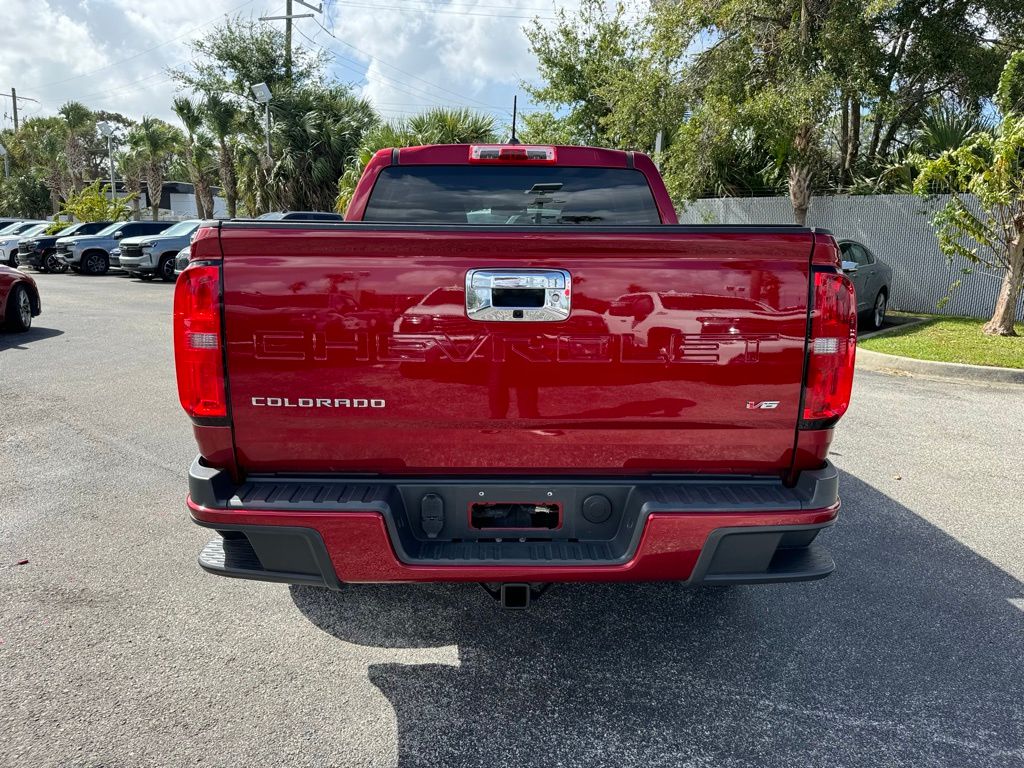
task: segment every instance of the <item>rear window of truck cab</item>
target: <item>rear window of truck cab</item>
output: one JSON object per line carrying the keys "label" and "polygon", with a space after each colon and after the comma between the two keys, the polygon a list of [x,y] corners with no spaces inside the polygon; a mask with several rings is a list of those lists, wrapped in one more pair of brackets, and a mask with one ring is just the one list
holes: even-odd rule
{"label": "rear window of truck cab", "polygon": [[452,224],[537,226],[552,225],[655,225],[661,222],[653,195],[645,177],[639,170],[589,167],[466,165],[410,165],[385,167],[376,180],[363,217],[365,222],[415,224]]}

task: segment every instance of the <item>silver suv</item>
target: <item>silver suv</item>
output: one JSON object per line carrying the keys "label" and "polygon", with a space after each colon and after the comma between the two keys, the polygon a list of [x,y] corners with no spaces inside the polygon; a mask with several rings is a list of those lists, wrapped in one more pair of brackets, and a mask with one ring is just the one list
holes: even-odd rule
{"label": "silver suv", "polygon": [[124,238],[121,242],[119,260],[121,269],[144,280],[151,280],[155,275],[168,282],[175,281],[175,258],[178,252],[189,245],[192,236],[201,224],[201,220],[188,220],[179,222],[157,235],[149,235]]}
{"label": "silver suv", "polygon": [[89,275],[105,274],[110,268],[111,264],[110,253],[123,238],[141,235],[157,235],[176,223],[171,221],[126,221],[113,224],[93,236],[73,236],[57,240],[57,255],[65,261],[73,271]]}

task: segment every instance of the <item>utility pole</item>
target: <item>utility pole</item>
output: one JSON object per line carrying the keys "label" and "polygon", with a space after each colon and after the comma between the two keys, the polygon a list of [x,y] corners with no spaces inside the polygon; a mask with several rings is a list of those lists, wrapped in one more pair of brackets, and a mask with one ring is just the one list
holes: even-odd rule
{"label": "utility pole", "polygon": [[15,131],[19,130],[18,100],[29,101],[39,104],[38,100],[25,97],[19,97],[16,92],[16,89],[12,85],[10,93],[0,92],[0,96],[11,99],[13,104],[13,118]]}
{"label": "utility pole", "polygon": [[304,0],[286,0],[286,10],[285,15],[260,17],[259,21],[285,20],[285,41],[284,62],[286,79],[290,81],[292,77],[292,27],[293,19],[306,18],[311,18],[315,15],[311,13],[303,14],[293,14],[293,1],[318,13],[322,13],[322,5],[314,5]]}
{"label": "utility pole", "polygon": [[286,0],[286,7],[285,11],[286,15],[285,24],[285,53],[284,62],[286,79],[290,84],[292,76],[292,0]]}
{"label": "utility pole", "polygon": [[113,203],[116,198],[116,182],[114,160],[112,148],[112,139],[114,132],[113,126],[105,121],[97,124],[100,133],[106,138],[108,147],[109,166],[110,176],[110,188],[111,202]]}

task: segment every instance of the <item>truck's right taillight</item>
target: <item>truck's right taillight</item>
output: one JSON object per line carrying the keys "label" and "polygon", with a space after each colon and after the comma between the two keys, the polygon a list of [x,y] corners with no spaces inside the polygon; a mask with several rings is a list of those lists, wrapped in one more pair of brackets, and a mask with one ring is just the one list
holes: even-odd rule
{"label": "truck's right taillight", "polygon": [[190,417],[197,420],[222,419],[227,416],[227,407],[222,344],[221,309],[221,273],[219,264],[191,264],[182,272],[176,283],[174,301],[174,345],[177,380],[180,403]]}
{"label": "truck's right taillight", "polygon": [[813,279],[811,317],[801,424],[803,428],[826,428],[835,423],[846,411],[850,402],[854,373],[857,326],[856,302],[853,283],[844,275],[830,270],[812,272]]}

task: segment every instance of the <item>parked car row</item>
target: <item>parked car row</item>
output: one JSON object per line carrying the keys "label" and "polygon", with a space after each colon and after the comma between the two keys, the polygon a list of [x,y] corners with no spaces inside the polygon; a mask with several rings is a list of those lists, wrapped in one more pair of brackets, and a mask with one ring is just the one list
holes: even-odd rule
{"label": "parked car row", "polygon": [[72,224],[55,234],[46,235],[45,230],[51,226],[50,222],[15,222],[0,230],[0,260],[11,266],[31,267],[42,272],[61,272],[69,270],[88,275],[102,275],[113,269],[119,269],[148,281],[156,277],[172,282],[175,277],[175,260],[179,252],[186,247],[201,220],[176,221],[106,221]]}
{"label": "parked car row", "polygon": [[[54,225],[49,220],[0,219],[0,328],[12,331],[28,331],[34,317],[41,313],[41,300],[36,283],[23,268],[30,267],[45,273],[61,273],[69,270],[86,275],[100,275],[116,268],[144,280],[159,279],[170,282],[188,266],[191,239],[201,223],[199,219],[182,221],[102,221],[70,224],[56,233],[45,233]],[[325,212],[286,211],[264,214],[260,219],[282,221],[342,221],[340,214]]]}

